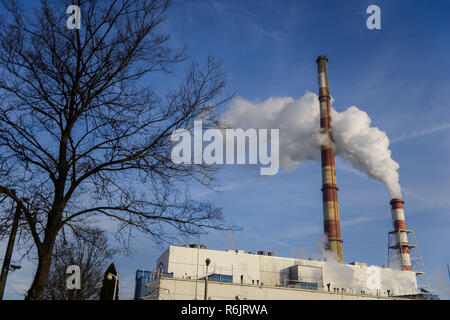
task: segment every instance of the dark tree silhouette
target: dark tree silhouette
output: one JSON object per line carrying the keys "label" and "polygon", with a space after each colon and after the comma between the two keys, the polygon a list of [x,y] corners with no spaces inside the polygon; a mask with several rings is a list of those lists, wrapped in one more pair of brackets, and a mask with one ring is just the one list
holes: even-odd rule
{"label": "dark tree silhouette", "polygon": [[[43,299],[50,300],[95,300],[99,299],[99,293],[102,285],[103,273],[104,268],[107,262],[111,260],[113,256],[117,251],[109,247],[107,238],[102,230],[95,228],[85,227],[72,230],[68,236],[64,233],[60,235],[55,245],[52,260],[50,272],[46,287],[44,292]],[[70,265],[76,265],[80,267],[80,271],[81,289],[68,290],[66,282],[68,277],[66,273],[67,269]]]}
{"label": "dark tree silhouette", "polygon": [[[194,63],[187,66],[186,77],[165,94],[158,94],[151,84],[155,79],[154,74],[169,74],[178,65],[183,66],[186,59],[184,52],[172,49],[168,44],[169,36],[159,27],[164,21],[170,4],[169,0],[136,0],[82,1],[42,0],[31,16],[14,0],[2,0],[6,9],[0,20],[0,192],[24,208],[20,242],[25,246],[34,248],[38,262],[34,279],[27,295],[27,299],[41,299],[47,282],[55,242],[62,227],[68,225],[73,227],[87,219],[106,218],[116,221],[120,232],[140,231],[149,235],[158,243],[201,232],[204,228],[233,229],[233,225],[226,222],[220,210],[209,203],[192,200],[186,188],[190,182],[196,181],[206,185],[213,183],[215,168],[201,165],[175,165],[170,158],[172,143],[169,135],[178,128],[192,129],[194,119],[202,119],[205,127],[215,124],[214,108],[225,101],[222,94],[225,82],[220,63],[210,56],[204,67]],[[68,30],[66,8],[75,3],[81,8],[81,29]],[[0,219],[7,220],[10,216],[2,215]],[[30,199],[26,205],[23,198]]]}
{"label": "dark tree silhouette", "polygon": [[[104,275],[102,286],[100,292],[100,300],[119,300],[119,280],[115,278],[115,277],[119,276],[115,268],[114,263],[111,263],[107,269]],[[113,276],[108,277],[110,276],[109,275],[115,275]],[[114,296],[114,292],[115,290],[115,294]]]}

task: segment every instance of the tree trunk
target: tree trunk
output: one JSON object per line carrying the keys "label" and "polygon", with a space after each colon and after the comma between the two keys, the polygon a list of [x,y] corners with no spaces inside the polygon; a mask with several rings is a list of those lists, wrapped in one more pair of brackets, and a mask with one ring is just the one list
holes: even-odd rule
{"label": "tree trunk", "polygon": [[39,258],[37,270],[33,280],[33,282],[27,294],[26,300],[41,300],[44,292],[47,281],[50,268],[51,260],[51,251],[45,253],[39,254]]}
{"label": "tree trunk", "polygon": [[48,232],[45,239],[43,244],[38,248],[38,266],[34,277],[33,282],[27,294],[26,300],[41,300],[46,286],[50,269],[53,249],[57,234],[58,233],[56,227],[52,232]]}

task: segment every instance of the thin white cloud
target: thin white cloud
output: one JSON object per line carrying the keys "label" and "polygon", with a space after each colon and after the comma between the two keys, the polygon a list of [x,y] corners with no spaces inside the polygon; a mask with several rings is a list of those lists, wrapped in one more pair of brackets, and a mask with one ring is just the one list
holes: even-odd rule
{"label": "thin white cloud", "polygon": [[195,193],[192,194],[192,198],[197,199],[202,197],[211,195],[226,191],[237,189],[243,186],[250,184],[254,185],[260,181],[262,181],[260,177],[253,179],[249,179],[234,183],[231,183],[227,185]]}
{"label": "thin white cloud", "polygon": [[422,189],[416,189],[404,188],[405,197],[403,198],[408,199],[407,202],[412,204],[409,207],[412,212],[414,211],[426,209],[431,209],[448,208],[450,205],[450,200],[447,195],[448,195],[448,189],[444,187],[438,185]]}
{"label": "thin white cloud", "polygon": [[415,138],[424,136],[449,129],[450,129],[450,123],[446,123],[448,124],[445,124],[430,128],[412,132],[410,133],[404,134],[398,137],[394,138],[391,139],[391,143],[395,143],[407,141]]}
{"label": "thin white cloud", "polygon": [[206,196],[213,194],[217,194],[216,193],[235,189],[242,185],[242,184],[237,183],[233,183],[226,186],[221,187],[213,189],[214,190],[209,189],[206,191],[193,194],[192,196],[194,199]]}
{"label": "thin white cloud", "polygon": [[382,217],[370,217],[365,216],[361,217],[358,217],[346,220],[342,220],[340,224],[341,224],[342,227],[351,227],[360,225],[365,223],[374,221],[379,220],[383,220],[386,218]]}
{"label": "thin white cloud", "polygon": [[[247,30],[244,29],[240,31],[246,31],[262,38],[268,38],[276,41],[283,42],[288,41],[288,30],[282,30],[278,31],[274,29],[274,26],[268,27],[255,12],[249,10],[244,6],[237,6],[223,1],[215,0],[211,0],[207,1],[194,1],[188,3],[188,7],[195,12],[201,12],[210,16],[214,11],[218,14],[215,16],[222,20],[222,22],[226,24],[237,25],[238,23],[248,28]],[[276,5],[277,4],[269,0],[262,4],[268,7]]]}
{"label": "thin white cloud", "polygon": [[339,158],[336,161],[335,165],[337,170],[341,170],[355,175],[364,179],[367,180],[369,179],[367,175],[360,171],[349,165],[345,162]]}

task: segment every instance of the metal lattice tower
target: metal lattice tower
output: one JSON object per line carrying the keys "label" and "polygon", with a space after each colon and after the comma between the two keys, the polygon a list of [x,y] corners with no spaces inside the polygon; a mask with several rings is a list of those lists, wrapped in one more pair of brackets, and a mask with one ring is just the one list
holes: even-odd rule
{"label": "metal lattice tower", "polygon": [[[413,230],[400,229],[388,232],[388,250],[387,267],[399,267],[403,270],[402,266],[404,266],[403,256],[401,253],[407,247],[409,249],[412,272],[416,273],[418,288],[425,290],[429,293],[431,293],[431,289],[426,272],[422,257],[419,248],[415,234]],[[409,240],[407,244],[402,243],[401,239],[405,239],[405,234]]]}

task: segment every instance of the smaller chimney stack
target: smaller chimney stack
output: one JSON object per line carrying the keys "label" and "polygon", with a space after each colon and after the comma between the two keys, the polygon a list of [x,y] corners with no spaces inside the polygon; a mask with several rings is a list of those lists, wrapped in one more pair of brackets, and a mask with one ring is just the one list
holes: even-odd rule
{"label": "smaller chimney stack", "polygon": [[394,230],[396,234],[397,244],[397,248],[399,263],[402,270],[412,270],[411,263],[410,252],[408,240],[407,233],[404,211],[404,202],[401,198],[391,199],[390,203],[392,208],[391,210],[393,222]]}

